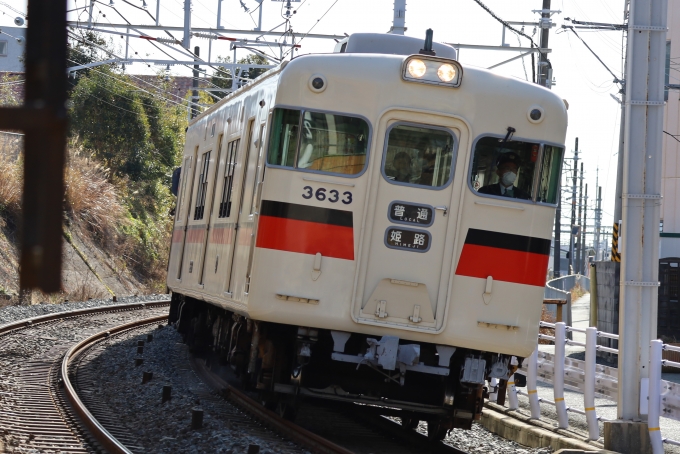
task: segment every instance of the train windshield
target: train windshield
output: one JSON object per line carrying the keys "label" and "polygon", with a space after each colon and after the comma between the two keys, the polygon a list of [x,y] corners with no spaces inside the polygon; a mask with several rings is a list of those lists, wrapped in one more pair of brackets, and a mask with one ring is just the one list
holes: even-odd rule
{"label": "train windshield", "polygon": [[442,187],[448,184],[451,174],[454,139],[451,133],[445,130],[401,124],[390,128],[383,166],[384,177],[391,182],[430,187]]}
{"label": "train windshield", "polygon": [[368,145],[369,127],[366,121],[360,118],[327,113],[276,108],[274,114],[274,118],[268,156],[268,164],[334,174],[355,175],[361,173],[365,167]]}
{"label": "train windshield", "polygon": [[536,191],[536,201],[552,204],[556,203],[558,190],[563,149],[558,147],[523,141],[512,141],[506,142],[496,137],[483,137],[477,141],[475,149],[470,183],[473,189],[480,194],[526,200],[534,200],[534,179],[539,178]]}

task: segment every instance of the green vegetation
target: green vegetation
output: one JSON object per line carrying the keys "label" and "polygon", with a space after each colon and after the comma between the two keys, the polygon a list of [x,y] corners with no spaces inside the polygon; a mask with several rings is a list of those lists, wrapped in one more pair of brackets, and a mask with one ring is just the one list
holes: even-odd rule
{"label": "green vegetation", "polygon": [[[76,137],[84,152],[103,165],[110,181],[116,188],[123,211],[123,218],[117,223],[116,232],[119,238],[115,241],[126,262],[153,286],[163,288],[169,236],[172,226],[172,218],[169,214],[174,204],[174,197],[169,193],[170,177],[174,168],[180,161],[186,124],[186,107],[169,101],[155,87],[142,88],[131,78],[108,66],[101,66],[81,78],[72,90],[71,101],[71,135]],[[160,76],[153,85],[167,90],[167,83]],[[93,229],[96,234],[100,229]]]}
{"label": "green vegetation", "polygon": [[[219,67],[209,81],[217,87],[228,89],[232,87],[232,70]],[[258,55],[250,55],[237,61],[241,64],[249,64],[264,65],[271,64],[267,59]],[[265,68],[251,68],[248,72],[241,75],[249,79],[254,79],[268,70]],[[217,61],[225,63],[229,63],[232,61],[230,57],[217,57]],[[212,92],[217,98],[222,98],[228,94],[228,92]]]}

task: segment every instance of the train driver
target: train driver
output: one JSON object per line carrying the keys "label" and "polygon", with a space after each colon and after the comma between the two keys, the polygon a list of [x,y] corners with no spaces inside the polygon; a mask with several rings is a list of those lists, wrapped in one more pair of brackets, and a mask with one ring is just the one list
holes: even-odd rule
{"label": "train driver", "polygon": [[521,162],[519,155],[513,152],[508,152],[500,155],[497,159],[496,166],[497,168],[496,173],[499,179],[497,183],[491,184],[482,187],[477,191],[480,193],[520,199],[530,199],[530,195],[519,187],[513,186],[516,180],[518,175]]}

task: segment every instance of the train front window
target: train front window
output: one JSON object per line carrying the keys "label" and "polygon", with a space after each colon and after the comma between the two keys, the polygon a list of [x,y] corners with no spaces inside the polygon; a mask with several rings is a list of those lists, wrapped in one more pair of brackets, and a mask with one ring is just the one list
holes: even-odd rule
{"label": "train front window", "polygon": [[556,205],[559,192],[560,174],[563,157],[563,148],[549,145],[545,145],[543,155],[541,167],[541,173],[538,190],[537,201]]}
{"label": "train front window", "polygon": [[428,187],[442,187],[448,184],[451,174],[454,141],[451,133],[446,130],[401,124],[390,129],[383,165],[383,173],[386,179],[392,182]]}
{"label": "train front window", "polygon": [[470,182],[473,189],[480,194],[527,200],[532,200],[534,177],[541,150],[540,144],[520,141],[512,141],[504,142],[502,138],[492,137],[484,137],[478,140],[475,148]]}
{"label": "train front window", "polygon": [[268,164],[333,174],[356,175],[362,172],[365,167],[368,147],[369,131],[368,123],[360,118],[327,113],[276,108],[274,112],[273,124],[268,155]]}

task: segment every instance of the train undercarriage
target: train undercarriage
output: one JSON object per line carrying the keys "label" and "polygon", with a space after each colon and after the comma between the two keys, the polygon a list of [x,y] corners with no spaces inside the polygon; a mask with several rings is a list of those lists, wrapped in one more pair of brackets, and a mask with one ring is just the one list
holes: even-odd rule
{"label": "train undercarriage", "polygon": [[473,421],[481,418],[483,399],[491,397],[502,403],[508,379],[518,367],[515,357],[446,346],[408,341],[391,336],[382,337],[297,326],[254,321],[205,302],[173,293],[169,321],[175,325],[194,354],[205,359],[212,369],[229,382],[249,391],[256,392],[265,406],[286,418],[294,419],[300,399],[317,398],[340,403],[359,405],[364,411],[400,417],[405,427],[414,428],[420,420],[428,422],[428,436],[433,440],[442,439],[450,428],[470,429]]}

